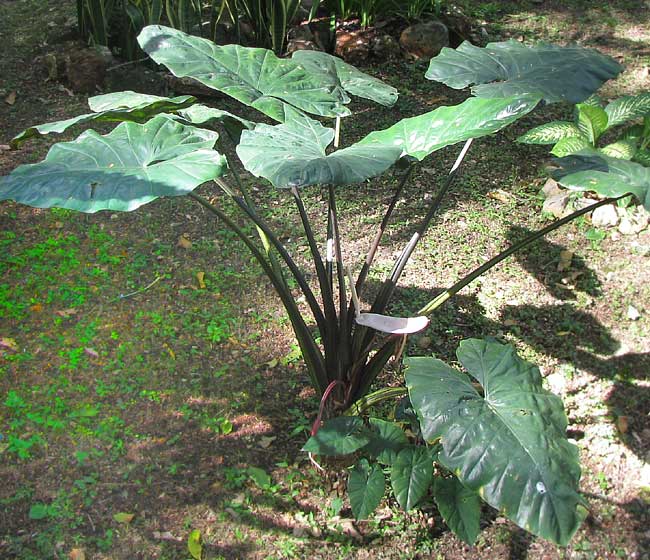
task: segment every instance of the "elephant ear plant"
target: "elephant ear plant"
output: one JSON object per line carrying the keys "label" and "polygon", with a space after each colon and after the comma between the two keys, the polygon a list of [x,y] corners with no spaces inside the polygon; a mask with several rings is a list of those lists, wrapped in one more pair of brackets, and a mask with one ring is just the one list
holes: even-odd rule
{"label": "elephant ear plant", "polygon": [[[531,111],[542,102],[581,102],[621,70],[616,62],[592,50],[545,45],[529,48],[513,42],[491,44],[484,50],[465,44],[455,51],[448,49],[432,61],[427,76],[459,88],[475,83],[474,96],[455,106],[443,106],[375,132],[339,150],[341,119],[348,116],[351,94],[391,107],[398,95],[393,88],[324,53],[295,53],[291,59],[279,59],[269,50],[231,45],[223,46],[164,27],[150,25],[139,35],[141,49],[178,76],[189,76],[246,104],[279,123],[252,122],[228,112],[198,104],[192,97],[160,98],[127,92],[90,98],[90,113],[75,119],[33,127],[14,138],[13,145],[83,123],[124,121],[105,136],[88,129],[75,140],[54,145],[42,163],[21,166],[0,181],[0,198],[40,207],[62,207],[85,212],[132,210],[161,196],[188,195],[239,237],[257,260],[277,292],[291,321],[311,382],[322,400],[306,450],[313,455],[357,454],[358,460],[349,477],[350,502],[357,519],[370,515],[385,493],[385,470],[397,502],[409,510],[431,493],[448,525],[469,543],[478,535],[481,498],[528,531],[565,545],[578,527],[585,511],[577,490],[580,472],[576,448],[565,439],[566,420],[560,400],[542,387],[538,368],[518,357],[513,348],[489,339],[461,342],[457,357],[470,376],[432,358],[406,358],[406,388],[380,388],[371,393],[375,379],[393,356],[400,354],[408,335],[426,327],[429,315],[480,275],[538,238],[611,199],[574,213],[529,236],[466,275],[410,317],[390,317],[387,309],[407,262],[436,215],[474,139],[498,132]],[[378,246],[415,166],[435,151],[455,144],[462,144],[458,157],[368,309],[360,303]],[[337,189],[375,178],[394,166],[404,170],[363,263],[346,262],[342,249],[336,199]],[[220,140],[217,130],[225,129],[237,144],[235,152],[246,170],[285,191],[293,199],[312,260],[314,282],[300,267],[256,207],[255,200],[224,153],[214,148]],[[301,197],[302,188],[321,188],[328,208],[322,247]],[[647,184],[606,162],[608,173],[618,173],[614,198],[634,195],[647,202]],[[376,402],[404,397],[399,402],[395,422],[366,416]],[[234,201],[235,216],[220,206],[216,194],[208,200],[193,191],[210,180],[222,195]],[[241,216],[256,226],[252,237],[238,223]],[[334,129],[309,115],[335,120]],[[306,303],[310,316],[303,316],[297,296]],[[579,173],[580,161],[570,171]]]}

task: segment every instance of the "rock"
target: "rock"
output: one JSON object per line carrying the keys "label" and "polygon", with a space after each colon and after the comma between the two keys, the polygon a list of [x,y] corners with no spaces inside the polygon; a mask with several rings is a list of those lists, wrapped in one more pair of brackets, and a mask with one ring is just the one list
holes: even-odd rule
{"label": "rock", "polygon": [[373,56],[382,60],[389,60],[401,56],[399,44],[391,35],[385,34],[378,34],[370,40],[370,45]]}
{"label": "rock", "polygon": [[619,225],[619,231],[624,235],[634,235],[639,233],[647,228],[649,223],[648,216],[642,211],[632,211],[623,216]]}
{"label": "rock", "polygon": [[363,31],[348,31],[337,34],[336,41],[335,54],[351,64],[355,65],[363,62],[367,60],[370,54],[369,35]]}
{"label": "rock", "polygon": [[109,63],[107,58],[93,49],[82,49],[71,52],[66,62],[66,74],[69,87],[75,92],[82,93],[95,93],[102,88],[106,77],[106,73]]}
{"label": "rock", "polygon": [[449,46],[449,35],[448,28],[441,21],[432,21],[414,24],[406,28],[401,34],[399,43],[402,48],[408,55],[417,59],[422,58],[429,59],[439,54],[442,48]]}
{"label": "rock", "polygon": [[608,204],[608,205],[599,207],[592,212],[592,224],[596,227],[612,227],[617,225],[619,220],[618,214],[616,208],[613,204]]}

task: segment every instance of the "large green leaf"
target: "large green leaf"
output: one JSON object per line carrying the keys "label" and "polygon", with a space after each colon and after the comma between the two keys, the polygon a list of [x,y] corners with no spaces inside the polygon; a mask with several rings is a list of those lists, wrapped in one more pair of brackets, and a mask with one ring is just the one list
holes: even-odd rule
{"label": "large green leaf", "polygon": [[[89,122],[117,122],[130,121],[142,123],[158,113],[172,112],[191,106],[197,99],[191,96],[184,96],[169,98],[139,94],[127,91],[116,94],[107,94],[89,99],[89,104],[93,113],[80,115],[69,119],[33,126],[22,132],[12,139],[11,146],[18,147],[30,138],[55,133],[60,134],[72,126]],[[117,99],[129,100],[129,104],[121,104]]]}
{"label": "large green leaf", "polygon": [[391,472],[391,485],[396,498],[401,507],[406,511],[412,509],[424,496],[431,485],[433,473],[433,460],[430,451],[424,447],[410,446],[399,452],[392,465]]}
{"label": "large green leaf", "polygon": [[[188,124],[210,127],[219,122],[240,132],[242,128],[254,128],[255,123],[242,118],[229,112],[204,105],[195,103],[186,105],[180,105],[175,108],[169,108],[166,112],[174,113]],[[145,104],[152,104],[161,103],[168,98],[128,91],[105,94],[89,98],[88,102],[91,110],[99,112],[123,109],[133,109]],[[195,98],[190,98],[195,102]]]}
{"label": "large green leaf", "polygon": [[455,477],[446,478],[436,477],[433,484],[434,499],[441,515],[448,526],[461,540],[471,545],[475,542],[480,530],[480,517],[481,509],[480,498],[476,492],[467,488]]}
{"label": "large green leaf", "polygon": [[650,92],[646,92],[635,96],[627,96],[621,97],[613,101],[606,106],[605,110],[608,116],[609,127],[613,126],[642,117],[650,113]]}
{"label": "large green leaf", "polygon": [[553,160],[553,164],[557,167],[552,173],[553,178],[565,187],[575,190],[596,192],[604,196],[611,197],[619,196],[628,193],[634,194],[648,211],[650,208],[650,169],[638,163],[601,154],[588,153],[575,155]]}
{"label": "large green leaf", "polygon": [[404,432],[397,423],[375,418],[369,418],[369,423],[372,429],[369,444],[365,447],[365,451],[377,458],[380,463],[391,465],[399,452],[408,445],[408,440]]}
{"label": "large green leaf", "polygon": [[597,141],[600,136],[608,127],[608,116],[603,108],[596,106],[582,103],[575,106],[578,112],[577,126],[584,137],[590,142],[592,146],[595,146]]}
{"label": "large green leaf", "polygon": [[524,94],[540,95],[549,103],[563,101],[577,103],[586,99],[606,81],[619,74],[622,68],[615,60],[596,51],[576,46],[564,47],[542,43],[529,47],[513,40],[504,42],[490,43],[483,49],[465,41],[457,49],[443,48],[440,54],[431,60],[426,78],[444,83],[452,88],[461,89],[473,84],[472,93],[479,97],[506,97]]}
{"label": "large green leaf", "polygon": [[269,50],[232,45],[218,46],[209,40],[185,34],[181,31],[161,26],[148,26],[143,29],[138,38],[141,48],[157,62],[164,65],[177,77],[192,77],[207,86],[220,91],[256,109],[281,122],[285,120],[286,104],[312,114],[331,117],[350,115],[340,91],[325,78],[309,72],[292,59],[280,59]]}
{"label": "large green leaf", "polygon": [[348,483],[348,493],[353,514],[357,520],[366,519],[378,506],[384,494],[385,488],[385,480],[382,468],[375,464],[371,466],[366,459],[362,459],[350,473]]}
{"label": "large green leaf", "polygon": [[370,146],[378,148],[389,147],[399,147],[402,151],[402,155],[409,155],[421,160],[436,150],[464,141],[470,138],[476,138],[494,133],[506,127],[531,111],[539,103],[540,97],[529,97],[485,99],[471,98],[456,106],[444,106],[427,113],[400,121],[386,130],[372,132],[354,146]]}
{"label": "large green leaf", "polygon": [[326,421],[319,429],[316,434],[310,437],[303,447],[303,451],[326,456],[346,455],[354,452],[368,444],[370,440],[368,431],[365,427],[361,418],[349,416],[341,416]]}
{"label": "large green leaf", "polygon": [[312,74],[320,74],[330,80],[334,86],[338,87],[349,94],[371,100],[382,105],[389,107],[393,106],[398,98],[398,90],[378,79],[364,73],[353,66],[346,63],[339,58],[320,51],[298,50],[293,53],[292,59],[302,65]]}
{"label": "large green leaf", "polygon": [[462,483],[526,530],[563,545],[567,544],[583,519],[584,513],[577,490],[580,474],[577,448],[568,442],[566,435],[567,422],[560,399],[543,388],[538,368],[518,357],[513,347],[490,341],[471,339],[462,342],[457,352],[458,359],[482,388],[482,393],[475,388],[468,377],[435,358],[409,358],[406,379],[411,401],[419,417],[423,434],[427,441],[441,440],[440,462],[455,473]]}
{"label": "large green leaf", "polygon": [[554,121],[543,124],[532,129],[517,138],[517,142],[529,144],[554,144],[565,138],[580,136],[581,132],[574,123],[565,121]]}
{"label": "large green leaf", "polygon": [[102,136],[91,130],[85,132],[74,141],[54,145],[41,163],[20,166],[9,175],[0,179],[0,199],[11,199],[34,207],[60,207],[91,213],[101,210],[130,211],[161,196],[177,196],[186,194],[202,183],[218,177],[225,169],[225,158],[212,149],[218,137],[217,133],[183,125],[166,116],[160,115],[142,125],[129,122],[120,124],[109,134]]}
{"label": "large green leaf", "polygon": [[240,142],[236,149],[237,153],[245,168],[254,175],[264,177],[278,188],[301,187],[317,184],[339,184],[344,185],[358,183],[380,174],[387,169],[400,157],[402,149],[392,146],[365,146],[358,144],[326,155],[326,149],[334,138],[334,130],[324,127],[321,123],[307,117],[295,118],[284,124],[274,126],[259,124],[253,131],[243,130]]}

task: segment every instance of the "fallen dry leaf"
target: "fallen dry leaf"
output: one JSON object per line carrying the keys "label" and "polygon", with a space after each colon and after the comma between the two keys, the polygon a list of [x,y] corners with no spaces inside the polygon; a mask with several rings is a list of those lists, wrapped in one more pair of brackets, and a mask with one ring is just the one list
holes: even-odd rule
{"label": "fallen dry leaf", "polygon": [[68,308],[70,309],[58,310],[55,313],[59,316],[63,318],[68,318],[78,313],[78,310],[74,308]]}
{"label": "fallen dry leaf", "polygon": [[9,349],[16,352],[18,351],[18,347],[16,341],[12,338],[0,338],[0,347]]}
{"label": "fallen dry leaf", "polygon": [[509,202],[513,199],[513,195],[501,189],[496,189],[498,190],[489,191],[487,194],[488,197],[501,202],[505,203]]}
{"label": "fallen dry leaf", "polygon": [[628,306],[627,314],[627,318],[632,321],[634,321],[638,320],[641,316],[640,312],[632,305]]}
{"label": "fallen dry leaf", "polygon": [[95,349],[87,347],[85,349],[84,347],[84,352],[88,355],[94,358],[99,358],[99,354],[98,353]]}
{"label": "fallen dry leaf", "polygon": [[259,443],[260,447],[265,448],[263,449],[269,448],[272,443],[276,438],[275,436],[264,436],[260,439]]}
{"label": "fallen dry leaf", "polygon": [[196,273],[196,276],[197,280],[200,289],[206,289],[205,278],[205,274],[202,270]]}
{"label": "fallen dry leaf", "polygon": [[17,95],[16,91],[11,91],[5,98],[5,102],[10,105],[14,105]]}
{"label": "fallen dry leaf", "polygon": [[620,433],[625,434],[628,430],[629,425],[629,421],[627,416],[619,416],[617,419],[617,426]]}
{"label": "fallen dry leaf", "polygon": [[113,515],[113,518],[116,522],[121,523],[127,524],[131,522],[135,516],[135,515],[131,513],[127,513],[121,512]]}
{"label": "fallen dry leaf", "polygon": [[188,249],[192,247],[192,243],[188,237],[184,234],[179,237],[177,244],[177,245],[185,249]]}
{"label": "fallen dry leaf", "polygon": [[69,559],[72,560],[85,560],[86,556],[85,555],[85,550],[83,549],[75,548],[70,551],[69,555]]}
{"label": "fallen dry leaf", "polygon": [[35,312],[40,312],[44,309],[43,308],[42,304],[38,303],[35,304],[30,306],[30,311]]}
{"label": "fallen dry leaf", "polygon": [[571,265],[574,253],[569,250],[564,250],[560,252],[560,256],[559,261],[557,266],[557,270],[561,272],[567,270]]}

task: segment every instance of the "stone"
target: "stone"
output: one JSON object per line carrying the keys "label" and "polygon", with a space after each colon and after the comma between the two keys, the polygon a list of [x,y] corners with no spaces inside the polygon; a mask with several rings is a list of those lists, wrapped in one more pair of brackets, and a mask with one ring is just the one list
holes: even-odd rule
{"label": "stone", "polygon": [[592,224],[596,227],[612,227],[617,225],[619,220],[618,214],[616,208],[613,204],[607,204],[609,205],[602,206],[596,209],[592,212]]}
{"label": "stone", "polygon": [[109,62],[107,58],[93,49],[84,48],[72,52],[67,59],[66,64],[66,72],[68,85],[72,91],[79,93],[95,93],[103,87]]}
{"label": "stone", "polygon": [[449,46],[449,32],[447,27],[440,21],[435,20],[427,22],[419,23],[407,27],[401,34],[399,43],[403,50],[411,57],[418,59],[420,58],[429,59],[439,54],[443,47]]}

